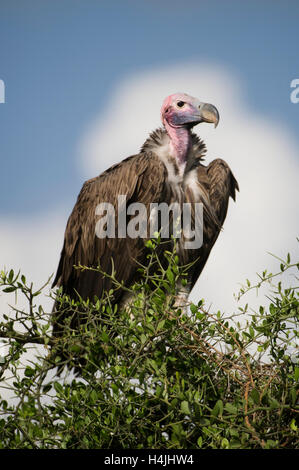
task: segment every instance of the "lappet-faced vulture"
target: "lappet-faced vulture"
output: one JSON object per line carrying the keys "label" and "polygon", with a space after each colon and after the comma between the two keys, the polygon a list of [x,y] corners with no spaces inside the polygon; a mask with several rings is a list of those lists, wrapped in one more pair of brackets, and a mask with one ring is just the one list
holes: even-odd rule
{"label": "lappet-faced vulture", "polygon": [[[57,272],[53,286],[62,286],[62,292],[75,299],[78,293],[83,299],[96,297],[101,298],[104,292],[114,287],[110,279],[95,271],[75,269],[79,265],[94,267],[100,266],[103,271],[110,274],[113,266],[118,281],[123,281],[125,286],[130,286],[138,277],[137,263],[146,264],[146,253],[145,242],[150,236],[149,224],[155,219],[157,232],[162,230],[163,220],[157,216],[159,205],[165,202],[171,208],[175,202],[180,207],[191,204],[192,221],[196,223],[195,202],[203,208],[203,219],[200,226],[203,233],[203,242],[199,245],[186,247],[186,236],[176,238],[179,260],[182,265],[192,263],[188,273],[188,282],[185,287],[179,286],[179,295],[188,295],[199,276],[207,260],[224,222],[230,196],[234,199],[238,184],[226,162],[218,158],[207,165],[202,164],[206,150],[205,144],[191,129],[196,125],[203,122],[218,124],[219,116],[217,109],[213,105],[204,103],[195,98],[183,93],[177,93],[169,96],[164,100],[161,111],[163,127],[151,133],[138,154],[129,157],[108,169],[98,176],[85,182],[66,225],[64,243]],[[134,203],[138,203],[134,210],[142,205],[145,209],[144,215],[146,221],[138,236],[129,235],[121,221],[128,225],[135,214],[126,210]],[[100,207],[114,207],[116,216],[108,231],[107,226],[99,223],[107,212],[101,212]],[[115,293],[115,302],[121,302],[124,292],[119,288]],[[59,333],[60,329],[55,321],[58,314],[54,309],[54,335]],[[171,238],[173,227],[167,236]]]}

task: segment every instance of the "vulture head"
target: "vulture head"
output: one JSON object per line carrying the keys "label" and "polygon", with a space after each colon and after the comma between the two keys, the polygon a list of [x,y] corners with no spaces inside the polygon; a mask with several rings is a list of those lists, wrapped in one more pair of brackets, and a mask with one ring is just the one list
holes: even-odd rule
{"label": "vulture head", "polygon": [[192,127],[202,122],[214,123],[215,127],[216,127],[219,121],[219,114],[215,106],[211,104],[201,102],[201,101],[187,94],[181,93],[177,93],[169,96],[164,100],[161,110],[161,119],[170,139],[170,152],[173,157],[175,157],[180,166],[183,167],[188,159],[188,155],[191,144],[191,131]]}
{"label": "vulture head", "polygon": [[161,110],[161,116],[162,122],[165,127],[180,128],[184,128],[191,129],[193,126],[202,122],[214,123],[216,128],[219,121],[219,114],[215,106],[211,104],[201,102],[201,101],[187,94],[179,93],[168,96],[164,101]]}

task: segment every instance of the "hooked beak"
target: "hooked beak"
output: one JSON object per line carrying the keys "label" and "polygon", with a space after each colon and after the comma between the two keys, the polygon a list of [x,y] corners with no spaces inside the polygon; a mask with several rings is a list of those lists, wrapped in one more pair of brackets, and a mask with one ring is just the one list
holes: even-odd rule
{"label": "hooked beak", "polygon": [[207,103],[200,103],[199,108],[199,116],[200,114],[201,121],[209,123],[214,123],[215,127],[216,128],[219,122],[219,114],[217,108],[211,104]]}

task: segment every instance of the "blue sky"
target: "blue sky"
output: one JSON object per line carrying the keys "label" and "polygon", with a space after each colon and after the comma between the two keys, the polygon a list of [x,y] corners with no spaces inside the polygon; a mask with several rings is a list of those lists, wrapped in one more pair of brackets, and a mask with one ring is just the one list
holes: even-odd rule
{"label": "blue sky", "polygon": [[[290,102],[290,81],[299,76],[298,29],[299,3],[295,1],[187,1],[155,1],[41,0],[0,0],[0,79],[4,80],[6,88],[6,104],[0,104],[0,147],[1,163],[0,184],[2,196],[0,200],[0,216],[40,213],[64,202],[71,209],[83,181],[77,162],[78,141],[87,125],[102,110],[106,110],[115,88],[126,77],[144,70],[188,60],[216,62],[230,68],[239,78],[243,86],[244,99],[252,109],[279,120],[298,139],[299,106]],[[136,142],[136,151],[142,143]]]}

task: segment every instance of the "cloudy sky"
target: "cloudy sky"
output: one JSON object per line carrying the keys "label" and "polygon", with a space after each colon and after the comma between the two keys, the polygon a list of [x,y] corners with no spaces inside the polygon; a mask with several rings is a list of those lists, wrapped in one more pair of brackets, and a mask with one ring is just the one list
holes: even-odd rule
{"label": "cloudy sky", "polygon": [[[1,161],[0,184],[0,267],[20,269],[34,282],[43,283],[56,269],[62,244],[65,225],[84,180],[97,175],[112,164],[138,152],[148,133],[160,125],[159,117],[161,102],[167,95],[179,91],[188,93],[217,106],[221,119],[217,130],[204,124],[196,128],[196,132],[205,139],[208,149],[207,162],[218,156],[228,161],[241,187],[236,203],[231,203],[224,228],[203,273],[192,294],[194,300],[203,298],[216,309],[230,311],[237,308],[232,296],[246,278],[255,279],[255,273],[266,268],[274,269],[275,263],[268,251],[284,257],[288,251],[297,256],[299,155],[298,148],[299,104],[290,102],[291,82],[299,76],[298,41],[299,2],[295,1],[191,1],[124,0],[111,2],[93,0],[0,0],[0,79],[5,83],[5,103],[0,104],[0,155]],[[45,305],[50,307],[51,300],[44,298]],[[6,299],[0,297],[1,309]]]}

